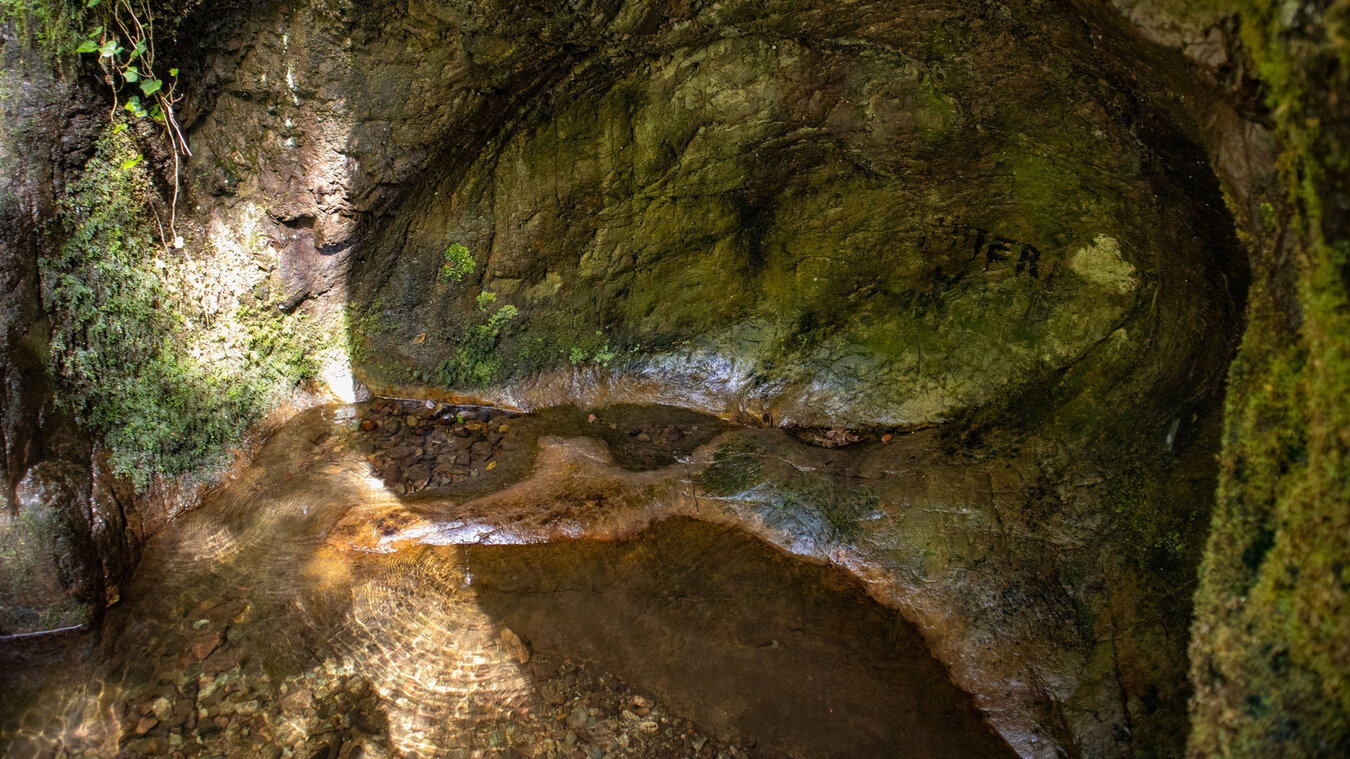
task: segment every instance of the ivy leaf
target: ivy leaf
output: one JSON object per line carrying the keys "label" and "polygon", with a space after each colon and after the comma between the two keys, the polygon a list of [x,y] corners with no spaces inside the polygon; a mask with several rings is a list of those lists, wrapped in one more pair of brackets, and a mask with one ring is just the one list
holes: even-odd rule
{"label": "ivy leaf", "polygon": [[102,0],[87,0],[85,8],[91,8],[97,6]]}
{"label": "ivy leaf", "polygon": [[138,154],[135,158],[125,161],[121,165],[121,169],[124,171],[129,169],[137,165],[144,159],[143,155]]}
{"label": "ivy leaf", "polygon": [[109,40],[102,45],[99,49],[100,55],[103,57],[113,57],[122,51],[122,49],[115,40]]}
{"label": "ivy leaf", "polygon": [[169,75],[172,77],[177,77],[178,75],[179,69],[177,68],[171,68],[169,71]]}
{"label": "ivy leaf", "polygon": [[139,79],[139,73],[136,67],[132,66],[123,71],[123,75],[126,81],[130,83],[136,83]]}
{"label": "ivy leaf", "polygon": [[88,53],[97,52],[99,49],[98,43],[91,39],[85,41],[76,49],[76,53]]}
{"label": "ivy leaf", "polygon": [[126,123],[119,123],[113,127],[112,132],[113,134],[117,134],[126,129],[127,127]]}
{"label": "ivy leaf", "polygon": [[140,83],[140,87],[143,93],[147,96],[153,95],[162,88],[162,81],[158,79],[143,79]]}

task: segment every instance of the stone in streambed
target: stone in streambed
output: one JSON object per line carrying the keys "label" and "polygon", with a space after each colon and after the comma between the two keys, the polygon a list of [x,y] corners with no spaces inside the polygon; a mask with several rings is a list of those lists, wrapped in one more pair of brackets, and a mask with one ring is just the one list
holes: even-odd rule
{"label": "stone in streambed", "polygon": [[417,454],[418,450],[415,446],[403,445],[385,452],[389,458],[401,460],[412,457]]}
{"label": "stone in streambed", "polygon": [[521,664],[527,664],[531,658],[531,650],[529,644],[511,629],[503,627],[499,634],[499,639],[503,649],[509,659]]}
{"label": "stone in streambed", "polygon": [[567,725],[574,729],[581,729],[586,726],[590,716],[586,707],[578,705],[567,717],[566,720]]}
{"label": "stone in streambed", "polygon": [[194,729],[197,719],[196,708],[194,702],[189,699],[182,699],[175,703],[172,711],[171,718],[172,723],[179,725],[188,730]]}
{"label": "stone in streambed", "polygon": [[431,477],[431,471],[424,466],[417,466],[407,470],[405,474],[405,483],[410,487],[419,489],[425,487]]}
{"label": "stone in streambed", "polygon": [[228,649],[217,651],[209,656],[203,663],[203,671],[212,674],[218,674],[239,666],[242,662],[242,654],[237,650]]}
{"label": "stone in streambed", "polygon": [[218,631],[207,631],[193,636],[190,645],[190,649],[196,660],[200,660],[204,659],[218,648],[222,641],[222,634]]}
{"label": "stone in streambed", "polygon": [[137,722],[133,729],[133,735],[142,736],[159,724],[159,720],[153,716],[148,715],[140,718]]}

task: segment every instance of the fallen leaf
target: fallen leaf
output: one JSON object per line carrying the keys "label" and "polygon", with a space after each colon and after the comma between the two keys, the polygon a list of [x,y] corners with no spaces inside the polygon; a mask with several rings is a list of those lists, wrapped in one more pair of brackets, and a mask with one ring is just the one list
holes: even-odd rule
{"label": "fallen leaf", "polygon": [[419,344],[423,343],[427,337],[427,333],[421,333],[415,337],[413,341],[414,343]]}
{"label": "fallen leaf", "polygon": [[892,435],[888,434],[881,436],[881,441],[884,442],[888,442],[892,439]]}

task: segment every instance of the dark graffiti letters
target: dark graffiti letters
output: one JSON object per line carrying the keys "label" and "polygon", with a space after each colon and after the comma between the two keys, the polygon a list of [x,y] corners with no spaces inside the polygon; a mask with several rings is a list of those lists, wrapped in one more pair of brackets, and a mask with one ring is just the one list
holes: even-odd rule
{"label": "dark graffiti letters", "polygon": [[939,218],[920,241],[919,250],[925,256],[960,260],[963,268],[972,263],[982,266],[984,272],[994,271],[1011,265],[1015,277],[1026,272],[1032,279],[1039,279],[1041,252],[1032,244],[1011,239],[974,226]]}

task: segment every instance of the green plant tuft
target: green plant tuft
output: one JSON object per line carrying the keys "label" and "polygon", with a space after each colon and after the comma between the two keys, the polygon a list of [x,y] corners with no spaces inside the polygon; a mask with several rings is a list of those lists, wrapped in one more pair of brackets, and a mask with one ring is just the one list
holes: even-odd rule
{"label": "green plant tuft", "polygon": [[75,52],[78,42],[83,36],[82,31],[86,15],[86,3],[82,0],[0,0],[0,21],[14,25],[20,39],[53,64],[68,58]]}
{"label": "green plant tuft", "polygon": [[235,349],[249,352],[242,371],[198,364],[190,349],[188,304],[180,301],[182,288],[166,286],[165,272],[176,263],[162,258],[146,217],[152,197],[151,181],[128,130],[110,127],[97,142],[96,152],[61,202],[65,239],[56,255],[40,262],[43,296],[52,322],[51,363],[62,401],[108,448],[113,471],[143,489],[154,476],[174,476],[217,464],[249,425],[272,407],[281,391],[315,372],[303,340],[271,302],[244,304],[237,315],[247,334],[238,338]]}
{"label": "green plant tuft", "polygon": [[[439,270],[439,280],[444,283],[462,281],[466,276],[474,271],[475,263],[468,249],[459,243],[455,243],[446,249],[443,255],[444,260]],[[482,304],[480,295],[480,310],[485,310],[484,304]]]}
{"label": "green plant tuft", "polygon": [[[470,326],[460,340],[453,360],[442,361],[437,369],[438,379],[445,387],[483,387],[496,380],[500,370],[500,363],[494,354],[504,329],[519,313],[514,305],[504,305],[490,316],[486,323]],[[487,305],[495,301],[495,294],[481,293],[478,299],[480,310],[486,311]],[[493,296],[485,300],[484,295]]]}
{"label": "green plant tuft", "polygon": [[490,305],[496,301],[496,294],[490,292],[484,291],[479,293],[476,300],[478,309],[481,312],[486,312],[489,305]]}

